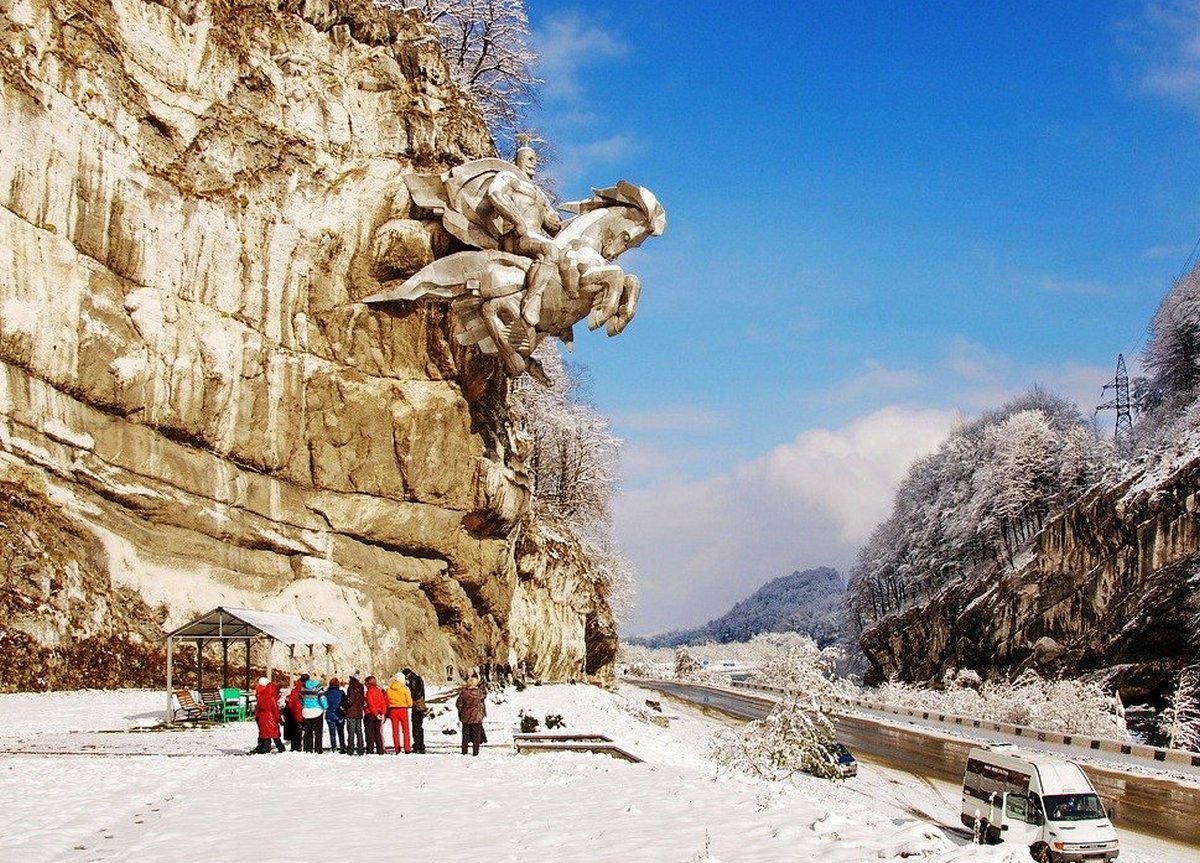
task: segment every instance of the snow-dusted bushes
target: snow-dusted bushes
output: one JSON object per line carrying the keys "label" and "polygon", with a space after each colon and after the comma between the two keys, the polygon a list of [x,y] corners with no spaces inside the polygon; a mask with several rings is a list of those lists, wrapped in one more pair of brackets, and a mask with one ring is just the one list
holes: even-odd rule
{"label": "snow-dusted bushes", "polygon": [[673,668],[674,652],[673,648],[650,648],[640,645],[622,641],[618,649],[618,662],[623,669],[626,676],[637,678],[662,678],[668,676]]}
{"label": "snow-dusted bushes", "polygon": [[822,651],[811,638],[797,633],[765,633],[745,643],[721,645],[727,657],[748,660],[757,666],[752,680],[784,688],[784,696],[765,718],[749,723],[739,734],[731,732],[718,738],[714,744],[713,758],[726,768],[773,780],[784,779],[799,771],[832,780],[841,776],[829,753],[837,738],[825,711],[833,695],[834,685],[831,679],[837,659],[836,650]]}
{"label": "snow-dusted bushes", "polygon": [[676,680],[697,682],[707,680],[708,676],[704,667],[686,648],[676,648],[673,675]]}
{"label": "snow-dusted bushes", "polygon": [[714,738],[712,756],[722,767],[771,780],[782,780],[801,772],[828,779],[841,778],[836,764],[829,755],[836,738],[832,724],[822,711],[805,702],[805,697],[784,698],[765,718],[751,722],[738,733],[731,730]]}
{"label": "snow-dusted bushes", "polygon": [[1134,391],[1143,414],[1138,423],[1137,436],[1142,447],[1156,448],[1159,443],[1168,441],[1175,420],[1196,403],[1200,382],[1200,267],[1196,267],[1177,281],[1162,301],[1151,322],[1150,335],[1142,359],[1148,377],[1135,382]]}
{"label": "snow-dusted bushes", "polygon": [[[872,690],[864,690],[860,697],[892,705],[940,712],[1064,733],[1124,740],[1128,738],[1123,708],[1118,698],[1108,694],[1096,683],[1076,680],[1047,681],[1030,670],[1011,682],[993,681],[984,683],[977,689],[969,685],[954,686],[941,691],[892,682]],[[967,681],[977,680],[978,676],[970,671],[951,675],[952,679]]]}

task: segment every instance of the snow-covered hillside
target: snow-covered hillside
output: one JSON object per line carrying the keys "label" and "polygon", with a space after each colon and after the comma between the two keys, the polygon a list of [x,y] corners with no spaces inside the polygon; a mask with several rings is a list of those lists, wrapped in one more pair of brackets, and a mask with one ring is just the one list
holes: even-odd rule
{"label": "snow-covered hillside", "polygon": [[[136,733],[161,718],[164,696],[159,691],[94,692],[0,695],[0,794],[6,802],[0,825],[0,859],[25,861],[174,860],[199,854],[207,861],[291,861],[335,852],[339,859],[421,856],[435,860],[607,861],[844,861],[918,859],[946,861],[1025,861],[1026,850],[973,847],[935,825],[958,805],[955,792],[864,763],[857,779],[836,784],[803,777],[794,784],[768,783],[720,774],[708,755],[712,733],[723,730],[718,720],[666,703],[667,728],[652,723],[646,691],[622,684],[615,692],[578,684],[507,689],[490,707],[486,727],[490,743],[478,758],[460,756],[453,712],[445,706],[426,724],[430,755],[361,757],[291,753],[241,757],[255,743],[255,725],[241,722],[216,729]],[[520,710],[536,717],[561,713],[568,730],[605,733],[646,761],[634,765],[597,754],[555,753],[517,755],[509,744]],[[1122,863],[1171,859],[1158,848],[1154,854],[1123,851]]]}

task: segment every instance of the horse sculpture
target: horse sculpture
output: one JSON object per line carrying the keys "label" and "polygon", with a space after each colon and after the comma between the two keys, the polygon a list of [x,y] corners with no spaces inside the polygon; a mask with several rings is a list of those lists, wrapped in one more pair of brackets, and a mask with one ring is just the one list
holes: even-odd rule
{"label": "horse sculpture", "polygon": [[574,324],[586,318],[591,331],[605,325],[610,337],[619,334],[636,315],[641,282],[613,262],[620,254],[641,244],[647,237],[662,235],[666,226],[666,213],[650,191],[623,181],[610,188],[594,190],[591,199],[561,205],[563,210],[577,214],[561,224],[544,194],[532,184],[519,150],[517,165],[490,158],[461,166],[435,178],[414,178],[410,185],[415,203],[438,212],[450,233],[478,249],[455,253],[429,264],[400,285],[364,299],[370,305],[435,298],[450,301],[460,345],[476,344],[485,353],[498,355],[509,375],[528,373],[547,386],[551,383],[532,354],[544,336],[556,336],[572,349]]}

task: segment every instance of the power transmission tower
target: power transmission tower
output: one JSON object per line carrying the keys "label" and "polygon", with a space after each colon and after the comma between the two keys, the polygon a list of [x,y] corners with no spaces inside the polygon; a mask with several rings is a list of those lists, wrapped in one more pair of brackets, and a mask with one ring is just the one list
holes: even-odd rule
{"label": "power transmission tower", "polygon": [[1096,413],[1102,410],[1116,410],[1117,415],[1114,433],[1114,440],[1121,456],[1127,458],[1133,453],[1133,430],[1129,380],[1123,355],[1119,353],[1114,379],[1103,386],[1102,393],[1115,389],[1115,397],[1095,408]]}

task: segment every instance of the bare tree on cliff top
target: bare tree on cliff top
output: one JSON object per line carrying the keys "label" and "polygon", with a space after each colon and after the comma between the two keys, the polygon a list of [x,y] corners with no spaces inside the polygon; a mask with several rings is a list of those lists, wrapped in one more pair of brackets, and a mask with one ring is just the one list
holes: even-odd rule
{"label": "bare tree on cliff top", "polygon": [[526,111],[536,103],[536,88],[542,83],[532,72],[538,57],[530,46],[531,34],[523,0],[410,0],[378,0],[382,5],[420,9],[437,29],[444,54],[456,81],[470,92],[480,106],[490,129],[497,138],[511,138],[519,129]]}
{"label": "bare tree on cliff top", "polygon": [[1188,409],[1195,405],[1200,394],[1200,266],[1178,280],[1163,299],[1151,322],[1151,333],[1142,357],[1148,376],[1147,380],[1134,382],[1142,415],[1138,421],[1138,443],[1150,449],[1173,445],[1179,436],[1179,425],[1195,424],[1195,418],[1188,415]]}

